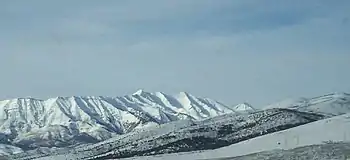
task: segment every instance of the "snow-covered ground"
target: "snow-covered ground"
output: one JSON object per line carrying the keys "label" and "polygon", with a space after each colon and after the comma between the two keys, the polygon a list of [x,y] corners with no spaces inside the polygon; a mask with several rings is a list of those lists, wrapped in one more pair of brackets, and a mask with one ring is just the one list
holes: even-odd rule
{"label": "snow-covered ground", "polygon": [[239,156],[263,151],[267,151],[277,149],[290,149],[298,147],[316,144],[322,144],[328,141],[332,141],[336,142],[339,141],[350,142],[350,114],[346,114],[322,120],[311,123],[286,130],[262,136],[245,141],[225,147],[213,150],[209,150],[200,152],[181,153],[161,155],[156,156],[140,157],[126,158],[129,159],[138,159],[142,160],[146,159],[150,159],[154,160],[159,159],[176,160],[180,159],[184,160],[197,159],[206,159]]}
{"label": "snow-covered ground", "polygon": [[214,159],[205,159],[208,160],[349,160],[350,158],[350,143],[329,143],[325,144],[320,144],[305,146],[287,150],[274,150],[261,152],[237,157],[229,157]]}

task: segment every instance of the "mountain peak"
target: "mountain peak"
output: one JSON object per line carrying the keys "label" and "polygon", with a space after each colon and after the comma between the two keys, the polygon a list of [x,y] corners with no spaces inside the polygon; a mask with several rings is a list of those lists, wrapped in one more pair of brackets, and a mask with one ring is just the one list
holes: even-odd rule
{"label": "mountain peak", "polygon": [[138,90],[134,93],[131,95],[141,95],[149,93],[143,90],[144,89],[140,89]]}
{"label": "mountain peak", "polygon": [[246,103],[243,103],[239,104],[234,107],[234,110],[240,112],[245,112],[256,111],[256,109],[250,105],[251,104],[244,102]]}
{"label": "mountain peak", "polygon": [[183,96],[188,97],[192,95],[186,92],[182,91],[181,93],[180,91],[178,95],[181,96]]}

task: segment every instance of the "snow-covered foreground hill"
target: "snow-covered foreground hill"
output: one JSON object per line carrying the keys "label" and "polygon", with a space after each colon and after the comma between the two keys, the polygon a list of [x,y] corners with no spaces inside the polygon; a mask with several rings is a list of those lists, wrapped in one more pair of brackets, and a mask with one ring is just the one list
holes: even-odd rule
{"label": "snow-covered foreground hill", "polygon": [[350,143],[328,143],[326,144],[321,144],[305,146],[287,150],[275,150],[256,153],[243,156],[235,157],[228,157],[213,159],[202,159],[205,160],[346,160],[350,159]]}
{"label": "snow-covered foreground hill", "polygon": [[254,138],[238,143],[225,147],[213,150],[209,150],[202,152],[194,152],[182,153],[170,154],[158,156],[154,156],[131,158],[127,159],[150,159],[155,160],[159,159],[176,160],[181,159],[185,160],[190,159],[210,159],[239,156],[265,151],[280,149],[288,150],[289,149],[317,144],[322,144],[330,142],[350,142],[350,113],[310,123],[289,129],[277,132]]}
{"label": "snow-covered foreground hill", "polygon": [[160,92],[150,93],[140,90],[133,94],[120,97],[58,97],[45,100],[41,100],[30,98],[20,98],[0,101],[0,143],[12,145],[19,147],[25,150],[40,147],[64,147],[74,145],[89,143],[93,143],[110,138],[116,135],[121,135],[139,129],[143,128],[180,120],[199,120],[229,113],[235,112],[234,107],[228,107],[219,102],[205,98],[199,98],[184,92],[171,96]]}
{"label": "snow-covered foreground hill", "polygon": [[236,114],[234,113],[216,117],[197,122],[181,121],[165,124],[157,128],[150,130],[145,130],[141,132],[134,132],[99,143],[93,145],[81,146],[67,150],[63,150],[50,153],[39,154],[34,152],[29,152],[11,157],[14,159],[45,157],[47,159],[105,159],[122,158],[136,156],[156,155],[158,154],[184,152],[199,150],[213,149],[222,147],[262,135],[297,126],[319,120],[325,116],[316,114],[299,112],[294,110],[284,109],[270,109],[247,114]]}

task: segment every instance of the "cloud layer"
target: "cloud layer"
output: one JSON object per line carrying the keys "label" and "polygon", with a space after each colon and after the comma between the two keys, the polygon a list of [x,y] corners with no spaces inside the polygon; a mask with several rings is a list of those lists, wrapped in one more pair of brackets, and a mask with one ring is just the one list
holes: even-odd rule
{"label": "cloud layer", "polygon": [[20,97],[24,96],[45,97],[61,95],[123,95],[141,88],[151,91],[177,92],[185,90],[194,94],[214,98],[229,104],[239,103],[247,101],[259,106],[287,97],[310,96],[337,91],[350,91],[348,70],[350,57],[349,49],[350,35],[349,29],[350,2],[346,0],[333,1],[321,0],[287,0],[283,1],[275,0],[258,1],[254,0],[237,1],[227,0],[188,0],[166,1],[161,0],[101,1],[85,0],[48,2],[44,0],[23,1],[17,0],[3,0],[0,5],[0,57],[0,70],[3,76],[0,82],[1,93],[0,98]]}

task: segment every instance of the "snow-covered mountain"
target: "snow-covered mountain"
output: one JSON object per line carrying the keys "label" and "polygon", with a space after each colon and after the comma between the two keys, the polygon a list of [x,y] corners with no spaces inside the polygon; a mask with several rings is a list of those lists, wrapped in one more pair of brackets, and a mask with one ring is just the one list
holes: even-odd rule
{"label": "snow-covered mountain", "polygon": [[122,158],[136,156],[154,155],[168,153],[185,152],[199,150],[213,149],[222,147],[252,138],[263,135],[297,126],[319,120],[325,116],[311,113],[305,113],[293,110],[285,109],[270,109],[263,111],[258,111],[253,113],[241,114],[233,113],[215,117],[200,121],[194,121],[186,120],[167,123],[155,128],[150,128],[146,130],[133,132],[91,145],[84,145],[64,150],[58,150],[48,153],[39,153],[35,151],[20,154],[12,157],[13,159],[34,158],[44,157],[47,159],[65,159],[69,158],[76,159],[109,159]]}
{"label": "snow-covered mountain", "polygon": [[[345,114],[350,114],[350,94],[344,93],[335,93],[313,98],[302,98],[294,100],[287,100],[270,105],[261,110],[257,110],[247,103],[244,103],[229,107],[217,101],[205,98],[200,98],[184,92],[174,95],[170,95],[159,92],[151,93],[140,90],[133,94],[119,97],[58,97],[45,100],[41,100],[30,98],[23,98],[0,101],[0,144],[4,144],[8,149],[19,151],[16,147],[23,149],[25,153],[16,154],[12,159],[28,159],[36,157],[51,158],[67,158],[67,156],[75,158],[119,158],[123,157],[153,155],[168,153],[185,152],[218,148],[230,145],[234,146],[242,141],[248,142],[264,135],[268,136],[285,129],[301,127],[305,124],[322,119]],[[284,143],[274,141],[278,147]]]}
{"label": "snow-covered mountain", "polygon": [[20,147],[24,149],[31,149],[39,147],[61,147],[86,143],[93,143],[110,138],[116,135],[124,134],[135,130],[166,123],[174,121],[190,119],[193,120],[199,120],[229,113],[235,112],[233,108],[228,107],[219,102],[206,98],[200,98],[184,92],[178,94],[173,96],[159,92],[151,93],[140,90],[133,94],[119,97],[79,97],[75,96],[71,97],[59,97],[42,100],[31,98],[19,98],[0,101],[0,143],[9,144]]}
{"label": "snow-covered mountain", "polygon": [[295,109],[299,111],[310,112],[326,114],[334,116],[343,114],[350,113],[350,94],[346,93],[331,93],[333,94],[329,94],[312,98],[308,98],[290,99],[286,100],[276,103],[270,105],[264,108],[264,109],[275,108],[284,108]]}
{"label": "snow-covered mountain", "polygon": [[246,103],[243,103],[239,104],[232,108],[237,112],[247,113],[251,113],[257,111],[259,111],[253,107],[249,104],[245,102]]}

